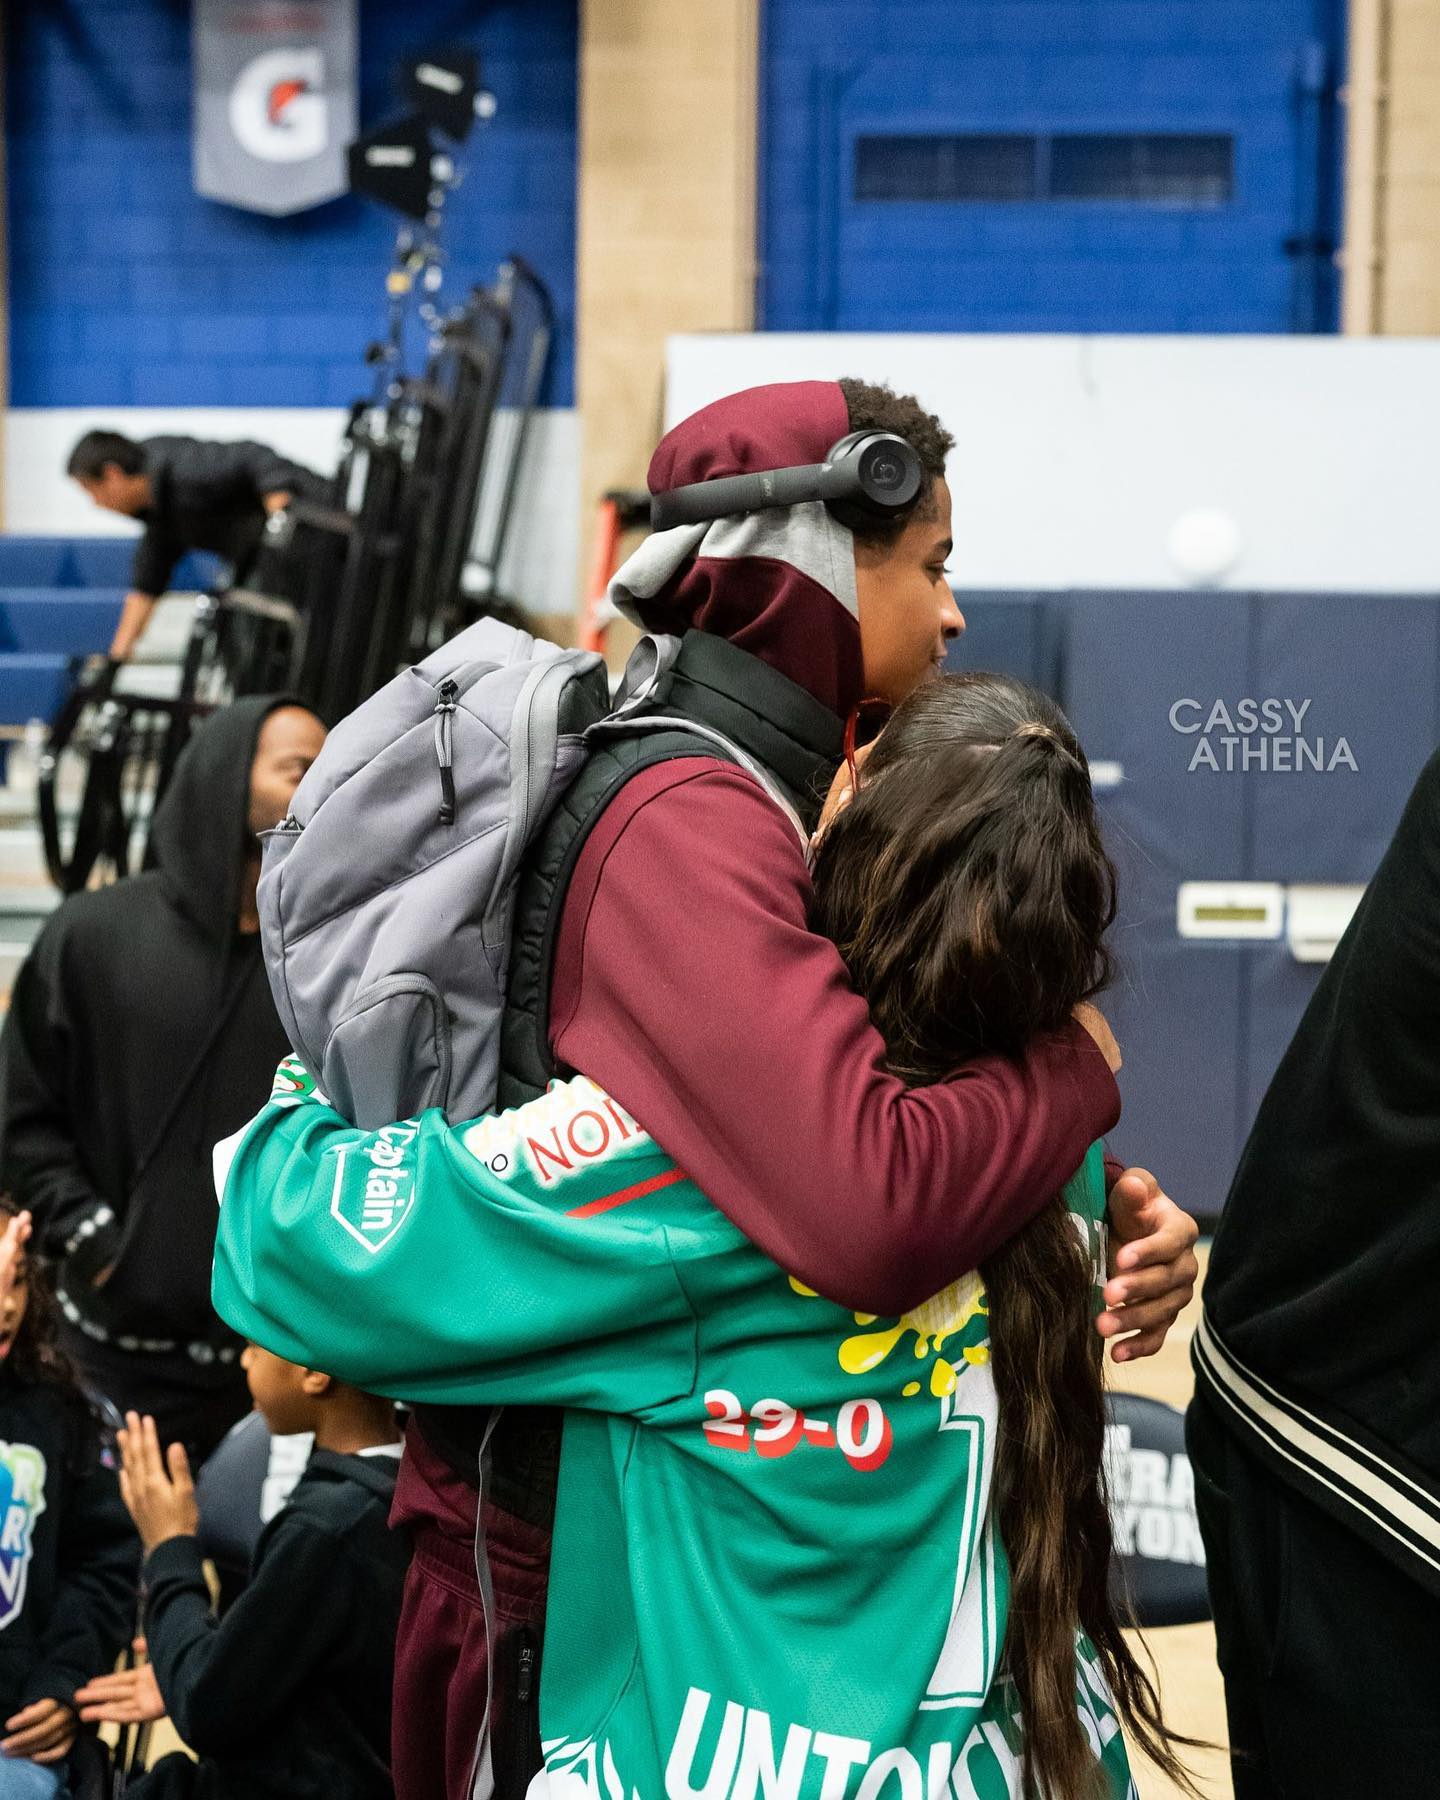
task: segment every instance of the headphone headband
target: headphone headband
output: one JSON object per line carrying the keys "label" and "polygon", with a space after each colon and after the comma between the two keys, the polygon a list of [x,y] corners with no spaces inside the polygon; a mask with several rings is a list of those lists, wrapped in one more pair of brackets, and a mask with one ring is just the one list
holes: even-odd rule
{"label": "headphone headband", "polygon": [[917,453],[906,439],[888,432],[856,431],[834,443],[823,463],[786,467],[688,484],[651,497],[651,524],[654,531],[817,501],[849,504],[882,519],[895,517],[914,503],[924,487],[924,468]]}

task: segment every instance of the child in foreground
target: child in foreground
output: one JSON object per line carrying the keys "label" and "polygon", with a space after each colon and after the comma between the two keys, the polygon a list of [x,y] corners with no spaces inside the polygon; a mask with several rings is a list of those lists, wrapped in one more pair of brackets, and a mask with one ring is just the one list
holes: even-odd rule
{"label": "child in foreground", "polygon": [[76,1697],[83,1721],[133,1723],[168,1716],[200,1760],[167,1756],[127,1792],[137,1800],[386,1800],[390,1794],[389,1731],[393,1653],[407,1549],[386,1525],[401,1451],[390,1402],[251,1345],[242,1358],[251,1393],[273,1434],[312,1432],[316,1442],[303,1478],[258,1542],[250,1583],[221,1620],[213,1612],[196,1532],[199,1520],[187,1458],[179,1443],[163,1454],[153,1418],[129,1414],[121,1435],[121,1493],[144,1543],[148,1663],[123,1673],[96,1677]]}
{"label": "child in foreground", "polygon": [[56,1341],[57,1307],[42,1272],[29,1256],[30,1217],[0,1204],[8,1223],[0,1241],[0,1714],[5,1727],[0,1747],[0,1800],[45,1800],[61,1792],[81,1726],[75,1692],[94,1668],[113,1662],[131,1633],[139,1549],[119,1496],[114,1462],[93,1409]]}

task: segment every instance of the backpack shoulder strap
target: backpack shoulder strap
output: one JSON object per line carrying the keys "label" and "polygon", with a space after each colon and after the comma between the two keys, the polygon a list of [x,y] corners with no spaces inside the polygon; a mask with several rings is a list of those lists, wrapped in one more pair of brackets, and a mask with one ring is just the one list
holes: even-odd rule
{"label": "backpack shoulder strap", "polygon": [[518,889],[506,1001],[501,1024],[501,1061],[497,1104],[501,1109],[521,1105],[543,1093],[558,1069],[550,1049],[548,1027],[553,957],[569,883],[592,828],[628,782],[644,771],[668,761],[703,754],[729,761],[739,760],[734,746],[697,745],[697,732],[687,721],[665,722],[662,729],[607,730],[583,771],[561,799],[545,829],[533,846]]}
{"label": "backpack shoulder strap", "polygon": [[613,733],[621,735],[682,733],[692,740],[688,748],[669,752],[666,756],[652,760],[669,760],[676,756],[695,755],[698,749],[693,741],[697,737],[706,741],[712,754],[717,754],[745,770],[784,814],[797,834],[803,851],[808,848],[808,834],[795,808],[763,766],[719,731],[701,722],[677,716],[648,715],[631,721],[621,718],[599,722],[588,735],[592,740]]}
{"label": "backpack shoulder strap", "polygon": [[591,756],[530,849],[517,892],[505,1004],[502,1016],[498,1105],[506,1109],[537,1097],[559,1071],[550,1049],[548,1029],[553,958],[569,882],[592,828],[627,783],[642,771],[672,760],[706,754],[745,770],[790,822],[804,851],[809,836],[792,802],[767,770],[750,754],[714,726],[667,708],[670,680],[682,647],[682,639],[656,634],[643,638],[629,660],[611,712],[588,726],[583,735]]}

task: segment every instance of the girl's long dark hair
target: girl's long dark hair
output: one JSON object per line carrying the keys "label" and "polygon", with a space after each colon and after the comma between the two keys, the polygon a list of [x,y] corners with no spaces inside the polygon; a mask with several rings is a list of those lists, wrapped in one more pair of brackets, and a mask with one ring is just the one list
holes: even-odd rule
{"label": "girl's long dark hair", "polygon": [[[1034,1035],[1063,1026],[1075,1005],[1099,992],[1112,972],[1104,937],[1115,915],[1115,874],[1098,832],[1086,759],[1062,711],[1041,692],[1008,677],[976,673],[929,682],[898,708],[868,756],[854,800],[835,818],[816,851],[813,924],[837,944],[886,1044],[890,1068],[913,1086],[938,1082],[982,1050],[1017,1055]],[[1147,1755],[1193,1793],[1164,1728],[1156,1689],[1128,1646],[1110,1598],[1111,1525],[1103,1485],[1103,1346],[1091,1319],[1094,1273],[1058,1195],[1033,1221],[984,1263],[993,1369],[999,1403],[995,1482],[999,1529],[1012,1571],[1005,1658],[1020,1704],[1024,1738],[1023,1793],[1084,1800],[1105,1790],[1076,1707],[1076,1630],[1081,1627],[1093,1643],[1125,1724]]]}

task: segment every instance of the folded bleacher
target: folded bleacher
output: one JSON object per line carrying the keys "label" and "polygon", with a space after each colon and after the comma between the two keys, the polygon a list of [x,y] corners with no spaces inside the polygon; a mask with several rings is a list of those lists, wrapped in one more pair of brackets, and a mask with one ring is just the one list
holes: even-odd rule
{"label": "folded bleacher", "polygon": [[[0,736],[12,737],[32,719],[51,720],[65,695],[72,660],[104,651],[111,640],[129,583],[134,540],[126,537],[29,537],[0,535]],[[177,569],[172,584],[179,591],[203,588],[213,579],[214,559],[189,555]]]}

